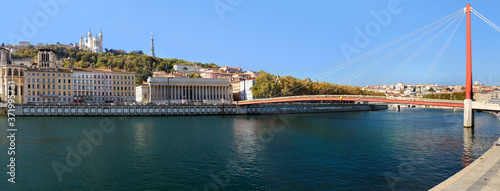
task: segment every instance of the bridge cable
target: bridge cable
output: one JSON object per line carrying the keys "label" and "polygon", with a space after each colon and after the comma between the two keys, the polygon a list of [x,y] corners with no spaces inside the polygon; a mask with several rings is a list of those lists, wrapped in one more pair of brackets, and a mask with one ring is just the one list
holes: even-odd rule
{"label": "bridge cable", "polygon": [[[460,10],[431,23],[425,26],[410,33],[390,42],[378,48],[373,50],[345,63],[333,68],[314,77],[312,78],[315,79],[321,79],[330,75],[342,69],[359,61],[380,51],[405,39],[414,35],[444,20],[446,20],[450,17],[453,17],[460,14],[463,10]],[[271,97],[275,97],[292,93],[298,89],[301,88],[311,82],[308,82],[303,85],[299,84],[290,89],[294,91],[290,91],[285,93],[282,92]]]}
{"label": "bridge cable", "polygon": [[[348,81],[349,82],[360,76],[362,74],[366,72],[370,69],[378,65],[393,56],[411,45],[426,36],[440,27],[451,20],[458,18],[460,14],[457,14],[453,16],[455,17],[449,18],[444,22],[434,27],[412,40],[401,46],[395,50],[386,55],[367,66],[357,72],[346,78],[339,83],[339,85],[344,83],[347,79],[357,74],[359,74],[357,76]],[[338,89],[340,87],[337,87],[337,88],[333,90],[328,92],[327,94],[329,94]],[[319,94],[317,95],[320,95],[327,91],[331,89],[330,87],[329,89],[325,90]],[[368,70],[364,70],[369,67],[370,67]],[[357,73],[363,72],[360,74]]]}
{"label": "bridge cable", "polygon": [[[420,47],[418,50],[399,65],[392,71],[386,77],[392,73],[394,73],[385,81],[387,81],[391,78],[396,74],[417,56],[429,45],[437,38],[446,30],[455,22],[458,17],[450,23],[449,24],[449,25],[444,28],[437,34],[431,39],[433,40],[428,41],[425,46]],[[376,66],[374,66],[365,71],[357,76],[355,77],[360,77],[358,76],[366,72],[371,69]],[[379,84],[380,82],[376,83]],[[352,78],[351,82],[353,80]],[[402,64],[405,63],[404,65]],[[397,72],[394,72],[395,71]]]}
{"label": "bridge cable", "polygon": [[[448,25],[444,28],[437,34],[425,44],[422,46],[415,52],[409,57],[399,65],[391,72],[393,74],[389,74],[390,76],[383,82],[386,83],[393,77],[398,73],[406,66],[415,58],[426,48],[431,44],[444,32],[454,23],[458,20],[459,16]],[[462,17],[463,19],[463,14]],[[403,64],[404,62],[404,66]]]}
{"label": "bridge cable", "polygon": [[422,84],[426,83],[428,79],[431,75],[433,71],[436,67],[440,60],[447,48],[455,34],[458,28],[463,20],[464,14],[455,28],[444,45],[439,53],[435,59],[431,66],[426,73],[420,83],[421,84]]}
{"label": "bridge cable", "polygon": [[488,24],[489,25],[499,32],[500,32],[500,27],[499,27],[485,17],[481,14],[475,10],[473,10],[472,13],[473,13]]}

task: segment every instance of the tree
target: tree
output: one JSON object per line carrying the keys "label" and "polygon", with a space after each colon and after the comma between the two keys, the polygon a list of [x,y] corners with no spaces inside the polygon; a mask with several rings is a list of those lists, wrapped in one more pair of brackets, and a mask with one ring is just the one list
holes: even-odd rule
{"label": "tree", "polygon": [[369,91],[365,91],[358,87],[344,85],[340,85],[326,82],[313,82],[309,79],[301,79],[290,76],[279,77],[275,75],[262,71],[261,70],[261,75],[258,76],[255,81],[255,85],[251,88],[254,97],[259,98],[273,97],[286,96],[309,95],[327,94],[334,95],[370,95],[374,94],[376,95],[383,96],[386,94],[380,93],[376,93]]}
{"label": "tree", "polygon": [[1,45],[2,47],[6,45],[4,44],[3,42]]}
{"label": "tree", "polygon": [[191,78],[200,78],[202,77],[198,74],[193,72],[189,74],[188,77]]}

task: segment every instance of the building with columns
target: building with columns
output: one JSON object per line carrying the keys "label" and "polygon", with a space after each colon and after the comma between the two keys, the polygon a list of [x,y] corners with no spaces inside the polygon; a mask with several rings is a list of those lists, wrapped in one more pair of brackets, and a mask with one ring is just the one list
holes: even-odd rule
{"label": "building with columns", "polygon": [[[228,104],[232,104],[233,100],[232,89],[229,79],[214,79],[192,78],[179,78],[149,77],[146,84],[136,87],[137,94],[142,96],[147,95],[149,102],[158,103],[206,103],[221,104],[223,103]],[[144,102],[144,98],[140,101]]]}

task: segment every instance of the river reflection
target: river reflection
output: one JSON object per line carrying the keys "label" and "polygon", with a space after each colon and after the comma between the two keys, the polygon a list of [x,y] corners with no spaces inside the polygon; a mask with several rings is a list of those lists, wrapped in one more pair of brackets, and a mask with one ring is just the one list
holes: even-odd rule
{"label": "river reflection", "polygon": [[465,167],[472,163],[473,159],[472,152],[472,147],[474,136],[474,128],[464,128],[464,139],[463,137],[464,143],[464,156],[462,159],[462,167]]}

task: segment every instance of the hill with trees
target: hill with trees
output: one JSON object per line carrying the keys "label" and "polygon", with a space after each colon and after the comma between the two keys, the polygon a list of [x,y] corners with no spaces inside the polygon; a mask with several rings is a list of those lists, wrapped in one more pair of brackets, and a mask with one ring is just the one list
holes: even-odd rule
{"label": "hill with trees", "polygon": [[[136,72],[136,83],[140,83],[147,80],[147,77],[152,76],[151,68],[169,73],[174,72],[173,65],[177,64],[186,65],[195,65],[203,67],[219,68],[219,66],[213,63],[209,63],[191,62],[180,59],[171,58],[171,59],[152,57],[143,53],[142,51],[132,51],[128,53],[123,50],[105,49],[105,52],[101,53],[96,53],[89,51],[81,51],[75,48],[52,45],[48,45],[39,48],[51,48],[63,62],[63,67],[69,67],[70,63],[73,62],[73,66],[76,67],[87,68],[92,64],[94,68],[105,68],[122,69]],[[12,47],[18,51],[12,53],[12,59],[27,58],[37,60],[38,49],[31,45],[25,48],[17,48],[17,46]]]}

